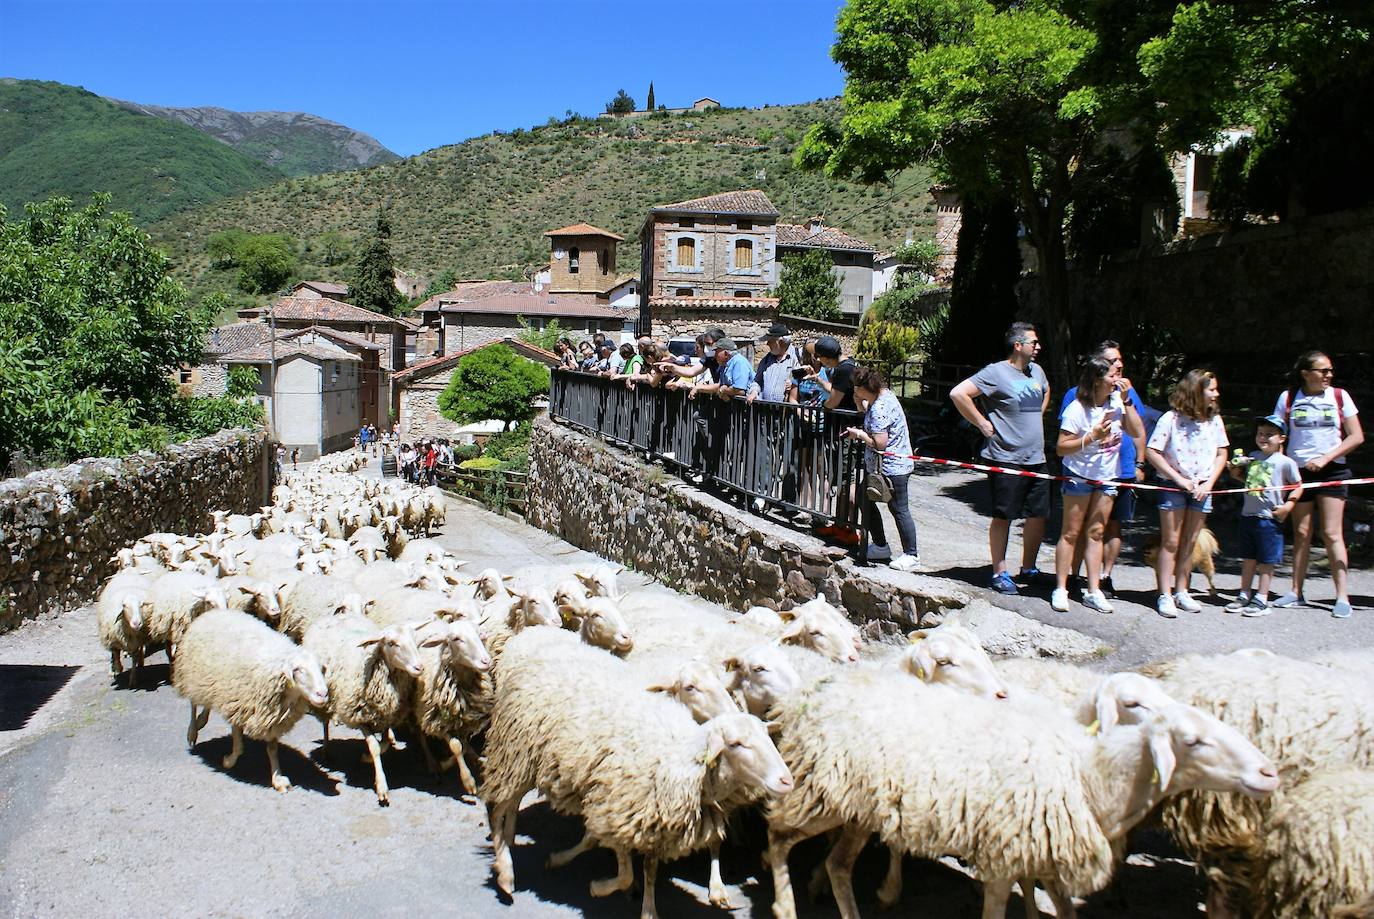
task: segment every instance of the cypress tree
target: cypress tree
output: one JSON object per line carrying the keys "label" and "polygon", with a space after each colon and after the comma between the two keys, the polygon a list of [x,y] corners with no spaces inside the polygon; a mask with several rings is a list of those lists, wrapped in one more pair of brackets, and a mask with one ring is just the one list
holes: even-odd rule
{"label": "cypress tree", "polygon": [[653,81],[651,81],[648,90],[646,106],[646,110],[651,111],[655,110],[655,97]]}
{"label": "cypress tree", "polygon": [[361,251],[354,267],[353,275],[350,281],[350,298],[355,305],[391,315],[396,312],[402,300],[394,285],[395,267],[388,241],[391,234],[390,224],[385,215],[379,212],[373,237]]}

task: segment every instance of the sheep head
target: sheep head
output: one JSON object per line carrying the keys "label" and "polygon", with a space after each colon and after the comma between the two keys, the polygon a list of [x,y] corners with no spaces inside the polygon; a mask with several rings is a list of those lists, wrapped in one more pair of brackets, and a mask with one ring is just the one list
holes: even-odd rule
{"label": "sheep head", "polygon": [[143,611],[143,606],[145,599],[145,594],[137,591],[131,591],[123,594],[121,601],[121,615],[130,630],[137,631],[142,629],[144,624]]}
{"label": "sheep head", "polygon": [[941,683],[972,694],[1003,699],[1008,697],[1008,687],[998,674],[976,636],[965,627],[952,623],[948,623],[935,629],[912,632],[909,636],[910,644],[899,657],[899,667],[926,683]]}
{"label": "sheep head", "polygon": [[321,708],[326,704],[328,697],[328,689],[322,667],[313,653],[306,651],[298,651],[283,667],[288,686],[304,698],[312,707]]}
{"label": "sheep head", "polygon": [[475,623],[466,619],[458,619],[448,622],[430,622],[423,626],[427,636],[420,645],[424,647],[446,646],[451,658],[462,666],[480,673],[489,671],[492,665],[492,660],[481,640]]}
{"label": "sheep head", "polygon": [[1097,720],[1096,725],[1097,730],[1108,731],[1118,723],[1135,724],[1176,704],[1157,681],[1134,672],[1118,672],[1103,678],[1093,690],[1093,705]]}
{"label": "sheep head", "polygon": [[[512,624],[521,628],[538,625],[545,625],[560,629],[565,624],[548,588],[534,587],[523,592],[508,588],[508,592],[514,599],[512,610],[514,620]],[[611,648],[610,643],[597,646]]]}
{"label": "sheep head", "polygon": [[606,597],[612,599],[619,599],[620,595],[616,582],[617,575],[624,570],[623,566],[597,565],[585,571],[575,573],[576,578],[584,585],[590,595]]}
{"label": "sheep head", "polygon": [[729,693],[716,668],[702,661],[693,660],[682,665],[671,682],[657,684],[647,687],[648,692],[665,693],[686,707],[698,723],[703,723],[717,716],[739,710]]}
{"label": "sheep head", "polygon": [[493,568],[487,568],[480,572],[474,581],[474,596],[483,600],[490,600],[499,595],[507,592],[507,585],[515,579],[510,576],[505,576]]}
{"label": "sheep head", "polygon": [[714,769],[714,792],[717,800],[733,789],[743,787],[760,788],[774,796],[784,794],[794,789],[794,778],[769,736],[768,726],[754,716],[738,712],[718,716],[705,723],[707,741],[704,761],[708,767]]}
{"label": "sheep head", "polygon": [[619,655],[629,654],[633,647],[633,641],[623,615],[613,602],[603,597],[591,597],[586,602],[586,612],[580,617],[579,634],[584,643],[605,649]]}
{"label": "sheep head", "polygon": [[396,624],[385,627],[378,633],[367,636],[358,642],[359,647],[376,647],[392,671],[415,677],[420,675],[422,668],[414,627],[404,624]]}
{"label": "sheep head", "polygon": [[801,677],[780,647],[771,643],[752,647],[726,660],[723,664],[730,675],[729,689],[742,693],[748,713],[761,717],[775,704],[796,692],[801,687]]}
{"label": "sheep head", "polygon": [[842,625],[828,616],[824,616],[802,606],[792,611],[796,615],[784,628],[778,639],[783,643],[793,644],[808,648],[832,660],[840,662],[857,662],[859,658],[856,637],[851,625],[847,622]]}
{"label": "sheep head", "polygon": [[240,589],[251,595],[254,599],[257,610],[268,621],[275,622],[279,619],[281,610],[277,585],[266,581],[253,581],[243,585]]}
{"label": "sheep head", "polygon": [[1209,714],[1191,706],[1174,704],[1144,722],[1160,791],[1170,795],[1192,789],[1241,793],[1253,799],[1263,798],[1278,789],[1280,781],[1276,765],[1237,730]]}

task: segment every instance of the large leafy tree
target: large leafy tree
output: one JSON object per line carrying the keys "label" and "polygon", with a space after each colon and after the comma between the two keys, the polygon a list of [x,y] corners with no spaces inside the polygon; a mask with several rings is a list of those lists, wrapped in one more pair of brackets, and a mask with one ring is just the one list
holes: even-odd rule
{"label": "large leafy tree", "polygon": [[392,316],[399,308],[403,299],[395,286],[395,264],[389,245],[391,230],[389,220],[379,212],[372,237],[361,251],[355,263],[350,281],[350,301],[358,306]]}
{"label": "large leafy tree", "polygon": [[501,420],[509,428],[522,421],[532,420],[536,412],[533,399],[548,392],[550,377],[548,368],[519,356],[504,344],[494,344],[478,350],[460,359],[448,386],[438,397],[440,413],[446,418],[462,423],[472,423],[488,420]]}
{"label": "large leafy tree", "polygon": [[840,320],[840,282],[833,270],[833,262],[827,250],[811,249],[803,253],[784,256],[781,262],[781,275],[775,294],[779,299],[779,313],[806,317],[826,321]]}
{"label": "large leafy tree", "polygon": [[626,93],[624,89],[620,89],[612,100],[606,104],[605,111],[608,113],[623,114],[632,112],[636,110],[634,99]]}

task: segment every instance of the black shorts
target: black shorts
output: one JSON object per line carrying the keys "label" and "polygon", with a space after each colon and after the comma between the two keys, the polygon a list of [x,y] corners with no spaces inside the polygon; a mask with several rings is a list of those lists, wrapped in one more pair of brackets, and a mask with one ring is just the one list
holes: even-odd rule
{"label": "black shorts", "polygon": [[[1124,523],[1134,520],[1138,492],[1135,488],[1121,486],[1118,490],[1110,515],[1108,519]],[[1136,480],[1134,477],[1117,479],[1118,482],[1134,484]]]}
{"label": "black shorts", "polygon": [[[1331,463],[1317,473],[1300,467],[1300,475],[1304,484],[1316,482],[1343,481],[1351,478],[1352,474],[1347,464]],[[1344,485],[1310,489],[1305,489],[1298,503],[1312,503],[1317,496],[1335,497],[1344,500],[1348,497],[1349,487]]]}
{"label": "black shorts", "polygon": [[[993,505],[992,514],[993,518],[1010,520],[1037,517],[1048,517],[1050,509],[1050,485],[1047,479],[1034,478],[996,473],[988,473]],[[984,460],[989,463],[1008,469],[1042,473],[1047,472],[1047,463],[1027,465]]]}

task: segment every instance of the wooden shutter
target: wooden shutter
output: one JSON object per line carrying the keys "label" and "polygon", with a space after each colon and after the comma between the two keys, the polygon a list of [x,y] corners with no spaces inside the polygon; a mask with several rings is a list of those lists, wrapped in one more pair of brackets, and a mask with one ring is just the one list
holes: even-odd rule
{"label": "wooden shutter", "polygon": [[690,237],[679,237],[677,241],[677,266],[680,268],[691,268],[695,267],[695,240]]}
{"label": "wooden shutter", "polygon": [[737,269],[748,269],[753,267],[753,246],[751,240],[741,239],[735,240],[733,267]]}

